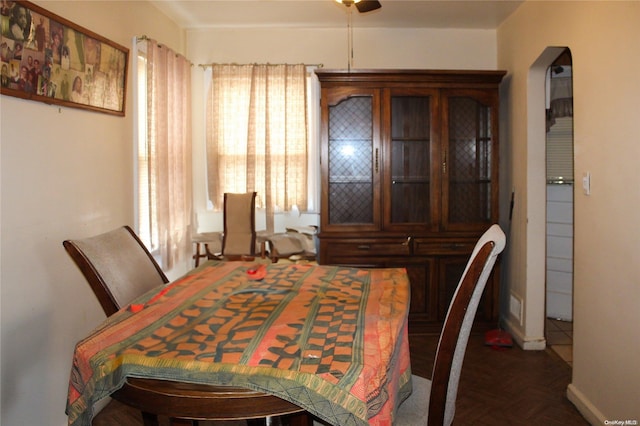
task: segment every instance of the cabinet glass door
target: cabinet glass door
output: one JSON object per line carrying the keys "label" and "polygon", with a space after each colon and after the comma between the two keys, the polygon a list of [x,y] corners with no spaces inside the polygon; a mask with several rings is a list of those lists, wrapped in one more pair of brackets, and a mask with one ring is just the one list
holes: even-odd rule
{"label": "cabinet glass door", "polygon": [[352,228],[356,229],[373,228],[378,220],[377,207],[377,160],[378,117],[374,113],[374,105],[379,104],[374,96],[355,95],[347,97],[328,107],[328,146],[326,154],[327,164],[326,174],[328,193],[326,220],[329,228],[336,225],[343,229]]}
{"label": "cabinet glass door", "polygon": [[481,96],[452,94],[446,98],[445,105],[446,124],[445,129],[446,134],[443,157],[445,228],[452,229],[463,226],[467,229],[474,227],[483,228],[497,216],[497,194],[492,194],[492,186],[495,186],[497,177],[497,165],[495,161],[497,154],[494,148],[497,144],[497,129],[493,128],[495,109],[494,99]]}
{"label": "cabinet glass door", "polygon": [[386,177],[388,200],[385,204],[388,210],[385,215],[387,229],[426,229],[434,222],[432,195],[433,178],[432,173],[432,121],[434,96],[430,94],[422,95],[393,92],[390,98],[389,162],[390,176]]}

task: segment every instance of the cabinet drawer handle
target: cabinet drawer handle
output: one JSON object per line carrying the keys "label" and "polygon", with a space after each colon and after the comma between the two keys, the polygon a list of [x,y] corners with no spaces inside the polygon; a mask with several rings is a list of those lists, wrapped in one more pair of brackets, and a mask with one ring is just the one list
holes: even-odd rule
{"label": "cabinet drawer handle", "polygon": [[375,150],[375,173],[378,173],[379,169],[379,150],[377,147]]}
{"label": "cabinet drawer handle", "polygon": [[412,238],[413,237],[407,237],[407,239],[402,243],[400,244],[403,246],[409,246],[411,242]]}
{"label": "cabinet drawer handle", "polygon": [[359,250],[370,250],[371,246],[369,245],[358,245],[357,248]]}
{"label": "cabinet drawer handle", "polygon": [[447,173],[447,154],[445,150],[443,153],[442,169],[442,173],[445,174]]}

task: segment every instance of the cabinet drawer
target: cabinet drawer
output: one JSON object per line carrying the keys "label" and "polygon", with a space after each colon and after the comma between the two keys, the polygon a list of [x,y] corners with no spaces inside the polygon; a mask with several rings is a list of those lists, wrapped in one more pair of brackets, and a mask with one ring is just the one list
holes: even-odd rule
{"label": "cabinet drawer", "polygon": [[410,255],[411,248],[408,239],[399,238],[397,239],[377,239],[373,240],[361,239],[345,241],[336,241],[326,242],[327,246],[327,250],[331,253],[331,257],[342,256],[374,256],[378,255],[391,256],[406,256]]}
{"label": "cabinet drawer", "polygon": [[476,242],[475,240],[439,240],[416,238],[414,242],[414,254],[421,255],[451,255],[470,254],[475,246]]}

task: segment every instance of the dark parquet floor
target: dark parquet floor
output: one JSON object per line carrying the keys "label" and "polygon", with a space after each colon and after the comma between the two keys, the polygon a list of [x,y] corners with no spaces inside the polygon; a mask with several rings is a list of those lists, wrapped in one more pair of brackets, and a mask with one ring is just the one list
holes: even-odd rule
{"label": "dark parquet floor", "polygon": [[[542,425],[549,426],[559,425],[568,426],[588,424],[566,397],[566,389],[571,380],[571,367],[550,350],[542,351],[524,351],[516,346],[503,350],[495,350],[484,345],[483,336],[474,334],[470,338],[460,382],[454,426]],[[411,345],[412,367],[414,373],[426,377],[430,377],[438,336],[426,335],[411,335]],[[93,426],[142,426],[140,415],[136,411],[113,400],[94,420]],[[205,422],[206,426],[214,424]]]}

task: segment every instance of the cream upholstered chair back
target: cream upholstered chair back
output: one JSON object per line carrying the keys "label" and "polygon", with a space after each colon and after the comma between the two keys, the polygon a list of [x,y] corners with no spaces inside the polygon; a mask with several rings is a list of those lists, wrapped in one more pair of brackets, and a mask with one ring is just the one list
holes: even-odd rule
{"label": "cream upholstered chair back", "polygon": [[156,287],[167,283],[168,279],[142,242],[129,226],[124,226],[108,232],[88,238],[75,240],[65,240],[63,244],[67,252],[79,268],[96,295],[106,315],[111,315],[137,297]]}
{"label": "cream upholstered chair back", "polygon": [[255,255],[256,240],[255,219],[255,206],[256,192],[251,192],[247,193],[224,193],[224,226],[222,248],[222,253],[224,256],[243,255]]}
{"label": "cream upholstered chair back", "polygon": [[453,421],[459,381],[464,357],[471,329],[484,288],[493,269],[498,255],[502,252],[506,244],[506,236],[498,224],[491,226],[482,236],[476,244],[452,298],[442,329],[436,353],[431,380],[412,375],[413,393],[399,408],[394,426],[411,426],[428,424],[435,425],[451,425]]}
{"label": "cream upholstered chair back", "polygon": [[[446,401],[444,413],[444,424],[450,425],[453,421],[459,381],[465,352],[473,323],[482,294],[499,254],[503,251],[506,244],[506,237],[499,225],[493,225],[478,241],[473,251],[450,304],[441,335],[434,365],[434,369],[431,401],[435,397],[439,387],[444,385],[441,381],[447,381],[446,394]],[[450,372],[447,376],[442,370],[450,368]],[[447,353],[453,349],[452,359]]]}

